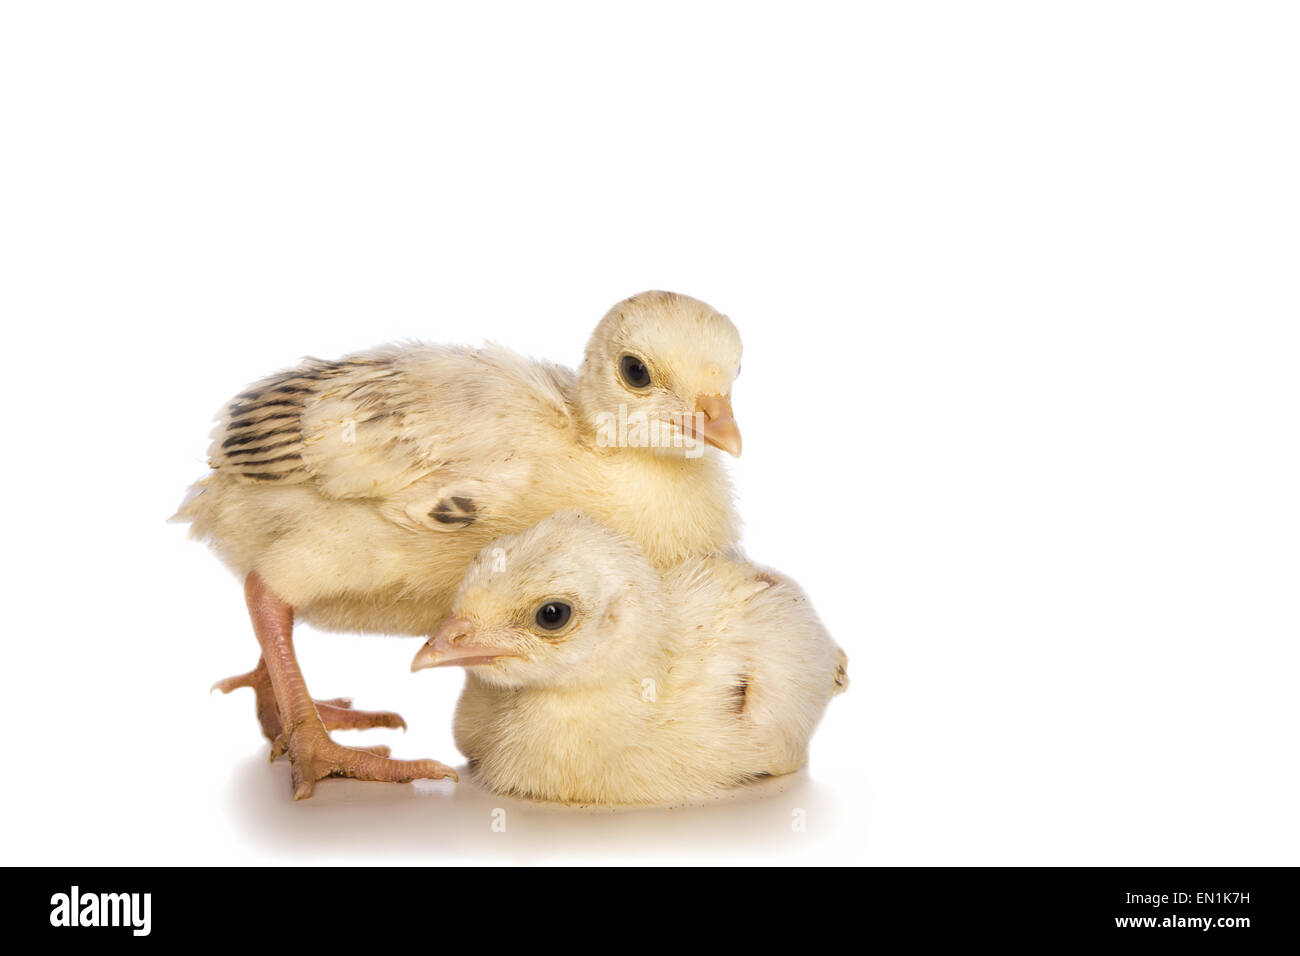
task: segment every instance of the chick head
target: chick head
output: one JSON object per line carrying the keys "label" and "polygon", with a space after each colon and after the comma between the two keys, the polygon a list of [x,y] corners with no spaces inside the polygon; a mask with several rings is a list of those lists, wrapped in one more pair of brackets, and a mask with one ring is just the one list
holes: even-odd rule
{"label": "chick head", "polygon": [[597,443],[604,446],[644,448],[656,454],[698,456],[706,443],[739,457],[742,440],[731,409],[731,388],[740,370],[742,350],[740,335],[729,319],[701,301],[677,293],[649,291],[620,302],[607,313],[591,336],[579,374],[577,402],[583,422],[595,432]]}
{"label": "chick head", "polygon": [[597,682],[616,672],[623,654],[663,618],[658,575],[640,549],[629,538],[578,512],[561,512],[547,518],[522,533],[499,538],[483,549],[467,568],[449,617],[416,655],[411,670],[448,665],[464,666],[487,683],[510,688]]}

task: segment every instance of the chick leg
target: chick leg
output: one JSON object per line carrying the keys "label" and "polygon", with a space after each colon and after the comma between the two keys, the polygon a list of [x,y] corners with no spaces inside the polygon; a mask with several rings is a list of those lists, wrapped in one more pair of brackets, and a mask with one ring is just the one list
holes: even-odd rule
{"label": "chick leg", "polygon": [[283,726],[282,734],[291,763],[291,779],[295,799],[310,797],[316,781],[333,776],[388,782],[406,782],[421,778],[457,777],[454,770],[434,760],[395,760],[371,751],[343,747],[331,739],[305,684],[292,644],[293,608],[274,594],[254,571],[245,580],[245,594],[253,627],[262,649],[263,659]]}
{"label": "chick leg", "polygon": [[[228,693],[242,687],[249,687],[255,692],[256,713],[264,735],[272,743],[271,760],[275,759],[286,751],[282,735],[282,724],[264,658],[260,658],[254,671],[224,679],[215,683],[212,689]],[[406,729],[406,723],[400,715],[389,711],[371,711],[354,709],[348,697],[314,701],[318,713],[327,730],[383,728]]]}

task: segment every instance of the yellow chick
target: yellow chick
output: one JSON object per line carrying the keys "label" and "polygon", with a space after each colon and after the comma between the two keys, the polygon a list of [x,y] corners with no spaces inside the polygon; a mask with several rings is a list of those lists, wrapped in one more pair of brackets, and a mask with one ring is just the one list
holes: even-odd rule
{"label": "yellow chick", "polygon": [[528,359],[495,345],[479,349],[431,345],[390,346],[331,362],[313,359],[252,385],[228,404],[219,421],[209,453],[212,473],[194,486],[177,514],[245,581],[246,600],[263,655],[255,671],[217,683],[217,688],[253,687],[264,734],[292,760],[295,797],[309,796],[315,780],[331,775],[398,781],[453,773],[435,761],[398,761],[331,742],[327,729],[405,725],[396,713],[355,711],[346,700],[312,701],[292,652],[292,624],[299,619],[327,629],[427,636],[446,615],[467,563],[493,538],[524,529],[558,509],[583,508],[632,537],[661,567],[736,544],[738,528],[727,471],[709,445],[739,456],[742,447],[729,398],[741,361],[741,338],[730,320],[699,300],[672,293],[646,292],[615,305],[595,328],[578,371]]}
{"label": "yellow chick", "polygon": [[805,763],[808,742],[832,695],[847,687],[846,657],[827,634],[799,586],[788,578],[738,559],[715,555],[691,559],[665,572],[655,568],[632,538],[579,513],[563,512],[488,547],[468,566],[451,617],[416,655],[411,669],[449,665],[465,666],[468,675],[455,717],[455,739],[479,779],[493,791],[546,800],[601,804],[666,804],[708,797],[757,776],[791,773]]}

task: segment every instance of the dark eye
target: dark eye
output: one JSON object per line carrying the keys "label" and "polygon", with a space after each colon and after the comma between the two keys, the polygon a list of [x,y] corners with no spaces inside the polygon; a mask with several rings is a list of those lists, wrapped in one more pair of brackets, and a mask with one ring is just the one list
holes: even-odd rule
{"label": "dark eye", "polygon": [[620,361],[620,372],[625,382],[630,386],[638,389],[648,387],[651,382],[650,372],[644,362],[632,355],[623,355]]}
{"label": "dark eye", "polygon": [[553,601],[542,605],[537,611],[535,617],[537,625],[546,630],[557,630],[563,627],[570,619],[572,611],[570,604],[558,601]]}

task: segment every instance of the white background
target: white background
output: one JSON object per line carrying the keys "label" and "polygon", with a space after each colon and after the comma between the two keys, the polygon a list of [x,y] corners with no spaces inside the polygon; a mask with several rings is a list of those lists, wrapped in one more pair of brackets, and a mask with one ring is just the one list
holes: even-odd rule
{"label": "white background", "polygon": [[[6,4],[0,17],[0,302],[4,323],[4,862],[62,864],[293,862],[799,861],[922,864],[1300,864],[1297,824],[1298,302],[1300,30],[1289,4],[1171,3],[607,4],[59,3]],[[612,302],[647,287],[686,291],[732,315],[747,345],[735,402],[747,449],[734,467],[750,554],[799,578],[851,661],[852,688],[831,704],[805,773],[734,802],[688,810],[603,813],[529,806],[461,786],[323,782],[310,802],[290,802],[287,764],[267,765],[249,694],[207,696],[207,685],[256,661],[238,582],[167,517],[200,474],[212,413],[247,382],[308,354],[328,357],[388,340],[501,341],[527,353],[576,364],[589,331]],[[369,731],[401,755],[459,761],[448,732],[460,676],[406,671],[418,641],[303,632],[298,647],[313,691],[404,712],[410,732]],[[492,808],[507,808],[507,833],[490,832]]]}

